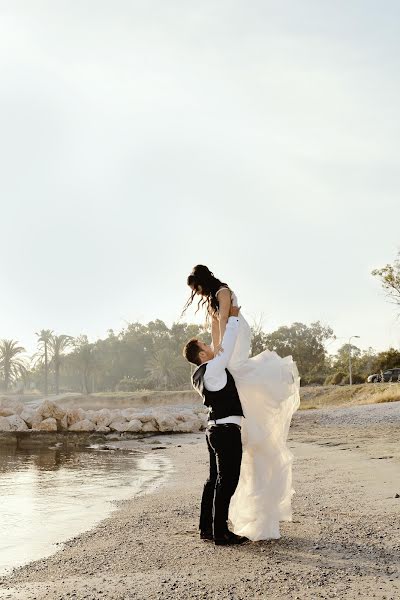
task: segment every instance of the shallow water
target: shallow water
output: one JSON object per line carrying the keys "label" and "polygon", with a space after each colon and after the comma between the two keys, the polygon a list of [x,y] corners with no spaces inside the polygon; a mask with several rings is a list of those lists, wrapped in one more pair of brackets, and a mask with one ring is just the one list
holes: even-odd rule
{"label": "shallow water", "polygon": [[60,548],[60,543],[88,529],[109,515],[116,508],[112,501],[131,497],[144,490],[149,490],[160,483],[171,469],[170,461],[166,457],[136,451],[104,450],[99,447],[69,450],[62,447],[33,449],[0,448],[0,575],[5,574],[15,567],[30,561],[50,555]]}

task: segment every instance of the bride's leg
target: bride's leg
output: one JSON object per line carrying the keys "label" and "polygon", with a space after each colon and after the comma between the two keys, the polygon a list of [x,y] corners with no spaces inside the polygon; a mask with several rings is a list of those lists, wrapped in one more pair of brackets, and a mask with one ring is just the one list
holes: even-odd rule
{"label": "bride's leg", "polygon": [[251,328],[243,316],[239,314],[239,331],[233,352],[228,365],[228,369],[235,378],[235,371],[238,371],[243,364],[248,360],[251,346]]}

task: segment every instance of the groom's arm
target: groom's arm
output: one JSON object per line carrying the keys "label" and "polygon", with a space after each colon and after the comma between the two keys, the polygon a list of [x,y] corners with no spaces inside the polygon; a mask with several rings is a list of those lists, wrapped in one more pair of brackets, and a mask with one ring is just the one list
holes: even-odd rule
{"label": "groom's arm", "polygon": [[239,320],[237,316],[230,316],[228,320],[224,336],[222,342],[223,352],[215,357],[207,363],[207,367],[204,376],[204,386],[210,391],[217,391],[225,387],[227,381],[226,368],[232,355],[237,337],[239,328]]}

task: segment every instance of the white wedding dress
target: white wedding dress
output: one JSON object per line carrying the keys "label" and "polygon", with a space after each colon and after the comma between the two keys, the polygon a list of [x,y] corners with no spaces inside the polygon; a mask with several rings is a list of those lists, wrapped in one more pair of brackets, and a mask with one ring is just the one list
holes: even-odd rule
{"label": "white wedding dress", "polygon": [[[239,317],[239,331],[233,354],[228,365],[228,369],[234,377],[245,417],[242,421],[242,433],[243,453],[239,483],[230,504],[229,517],[234,533],[248,537],[252,541],[268,539],[278,539],[280,535],[279,522],[292,520],[291,498],[295,492],[292,486],[292,467],[293,455],[287,446],[288,431],[293,413],[298,409],[300,402],[300,379],[296,365],[291,356],[282,358],[273,351],[266,350],[249,359],[251,343],[251,331],[249,325],[240,312]],[[231,291],[232,303],[238,307],[237,296]]]}

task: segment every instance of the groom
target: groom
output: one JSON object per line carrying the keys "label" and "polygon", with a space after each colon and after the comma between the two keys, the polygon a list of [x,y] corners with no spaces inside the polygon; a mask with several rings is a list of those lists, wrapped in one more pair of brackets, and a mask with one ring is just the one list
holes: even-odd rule
{"label": "groom", "polygon": [[192,384],[202,397],[209,411],[206,438],[210,461],[210,474],[204,486],[201,503],[200,522],[199,526],[201,539],[214,541],[215,545],[232,545],[247,542],[248,538],[237,535],[230,531],[227,524],[230,500],[236,489],[239,479],[242,456],[241,423],[243,412],[238,392],[233,377],[226,368],[232,355],[238,333],[239,323],[239,308],[231,306],[229,317],[222,342],[223,352],[215,356],[212,348],[198,339],[192,339],[184,347],[183,354],[188,361],[198,366],[192,377]]}

